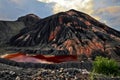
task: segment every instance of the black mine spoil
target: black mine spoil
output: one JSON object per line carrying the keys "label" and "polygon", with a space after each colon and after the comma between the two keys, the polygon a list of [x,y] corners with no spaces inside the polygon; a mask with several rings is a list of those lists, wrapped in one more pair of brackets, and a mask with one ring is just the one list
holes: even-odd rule
{"label": "black mine spoil", "polygon": [[77,61],[66,62],[54,64],[50,64],[36,63],[27,63],[21,62],[17,62],[10,60],[2,58],[0,58],[0,63],[6,64],[12,66],[20,67],[25,68],[40,68],[49,69],[53,69],[66,68],[75,68],[82,69],[80,68],[86,69],[90,71],[92,68],[92,63],[88,61],[86,62],[75,62]]}

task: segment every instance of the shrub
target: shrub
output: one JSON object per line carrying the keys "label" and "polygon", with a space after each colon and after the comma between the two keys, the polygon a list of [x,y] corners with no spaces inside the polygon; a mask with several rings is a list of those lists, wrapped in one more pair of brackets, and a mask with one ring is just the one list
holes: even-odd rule
{"label": "shrub", "polygon": [[119,68],[118,64],[115,60],[102,57],[96,57],[96,58],[93,64],[93,72],[106,75],[109,76],[115,76],[119,75]]}

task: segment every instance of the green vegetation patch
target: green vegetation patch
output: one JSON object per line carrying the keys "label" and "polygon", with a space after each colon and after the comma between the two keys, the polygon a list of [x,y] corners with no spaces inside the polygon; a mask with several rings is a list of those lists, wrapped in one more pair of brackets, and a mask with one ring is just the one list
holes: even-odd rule
{"label": "green vegetation patch", "polygon": [[102,57],[96,57],[96,58],[93,64],[93,72],[96,73],[105,75],[110,76],[116,76],[120,75],[119,69],[119,65],[118,64],[115,60]]}

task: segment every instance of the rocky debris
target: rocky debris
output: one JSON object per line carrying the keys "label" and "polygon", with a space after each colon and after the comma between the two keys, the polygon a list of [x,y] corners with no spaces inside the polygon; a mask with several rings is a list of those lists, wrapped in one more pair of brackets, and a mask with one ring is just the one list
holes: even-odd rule
{"label": "rocky debris", "polygon": [[7,71],[4,70],[2,71],[0,71],[0,80],[15,80],[17,76],[17,74],[16,73],[12,71],[9,71],[5,70]]}
{"label": "rocky debris", "polygon": [[[11,65],[7,65],[12,63],[6,62],[9,64],[4,63],[6,64],[2,64],[0,61],[0,80],[90,80],[90,70],[89,70],[85,68],[87,67],[91,64],[86,65],[86,63],[87,62],[83,62],[83,66],[84,64],[85,63],[86,67],[82,66],[84,67],[81,68],[80,65],[81,67],[81,63],[79,66],[79,63],[75,64],[77,62],[70,63],[68,66],[68,63],[62,63],[60,64],[62,65],[64,64],[64,66],[58,68],[53,68],[51,64],[49,67],[49,68],[44,67],[46,66],[42,67],[35,67],[35,64],[34,67],[32,67],[28,64],[26,63],[24,64],[20,63],[18,64],[23,66],[18,66],[17,62],[16,64],[15,62],[14,65],[9,66]],[[119,77],[113,78],[102,76],[95,76],[95,78],[94,76],[95,80],[118,80],[120,79]],[[58,64],[56,64],[56,66],[61,66]],[[67,67],[65,67],[66,64]],[[74,64],[74,68],[73,66]],[[26,66],[28,67],[25,67]]]}
{"label": "rocky debris", "polygon": [[[77,76],[79,75],[83,75],[81,71],[81,69],[71,68],[66,69],[62,68],[61,68],[57,70],[49,70],[51,69],[45,70],[43,69],[39,71],[38,72],[37,74],[32,77],[34,77],[33,80],[40,80],[38,79],[45,80],[81,80],[81,78]],[[85,76],[87,77],[84,77],[84,80],[89,80],[89,76]],[[88,73],[88,75],[89,75],[89,74]]]}
{"label": "rocky debris", "polygon": [[[90,75],[89,71],[85,69],[71,68],[66,68],[52,69],[36,68],[25,68],[27,69],[12,66],[8,67],[8,65],[3,65],[5,66],[1,69],[6,69],[4,70],[0,70],[0,79],[3,80],[90,80]],[[113,78],[102,76],[98,77],[96,75],[94,79],[97,80],[118,80],[120,79],[119,77]],[[85,73],[87,74],[84,74]]]}
{"label": "rocky debris", "polygon": [[[66,68],[52,69],[36,68],[25,68],[27,69],[12,66],[4,65],[4,68],[3,66],[2,68],[3,64],[2,66],[0,66],[2,70],[0,70],[0,76],[1,74],[0,79],[3,80],[67,80],[65,79],[70,80],[80,80],[80,77],[77,77],[82,74],[81,71],[81,69],[75,68]],[[87,79],[84,80],[89,80],[89,76],[86,76]]]}
{"label": "rocky debris", "polygon": [[32,27],[36,22],[40,20],[40,19],[37,15],[33,14],[28,14],[24,16],[18,18],[17,21],[24,22],[25,26],[28,27]]}
{"label": "rocky debris", "polygon": [[[33,80],[91,80],[91,77],[90,72],[85,69],[70,68],[65,69],[63,68],[59,68],[61,69],[54,70],[46,69],[48,70],[43,69],[39,69],[37,73],[36,74],[32,76]],[[113,77],[102,76],[100,77],[94,76],[94,80],[119,80],[120,78],[119,77],[115,77],[111,78]]]}
{"label": "rocky debris", "polygon": [[[46,51],[52,50],[52,52],[46,53],[43,54],[51,54],[55,55],[55,53],[60,54],[64,53],[60,51],[64,51],[66,53],[64,54],[75,55],[79,55],[84,54],[88,57],[92,56],[90,55],[96,53],[100,50],[101,51],[97,54],[101,53],[101,55],[106,56],[110,55],[112,53],[110,53],[112,50],[113,54],[116,54],[120,52],[119,51],[120,47],[116,47],[120,45],[120,32],[115,30],[100,22],[96,20],[90,16],[84,13],[74,10],[70,10],[68,11],[59,13],[48,17],[40,20],[36,23],[32,29],[27,28],[26,27],[27,31],[21,32],[15,36],[11,38],[9,44],[16,47],[16,46],[19,48],[24,47],[22,48],[27,49],[23,51],[26,52],[30,50],[25,48],[29,47],[33,47],[35,48],[30,51],[34,54],[38,52],[41,54],[42,53],[38,51]],[[38,47],[39,49],[35,50],[37,49],[34,47]],[[22,49],[18,50],[21,51]],[[116,52],[117,50],[117,53]],[[29,55],[29,52],[28,53]]]}
{"label": "rocky debris", "polygon": [[[28,68],[17,66],[12,66],[4,64],[1,64],[0,62],[0,75],[3,75],[1,76],[0,76],[2,80],[18,80],[16,79],[20,80],[18,79],[23,80],[57,80],[55,79],[62,80],[66,79],[75,80],[79,79],[78,80],[80,79],[78,77],[81,72],[82,75],[82,70],[80,68],[70,67],[72,68],[68,67],[70,68],[66,67],[67,68],[63,67],[55,69],[42,67],[36,68],[31,68],[33,67]],[[67,64],[66,62],[65,64]],[[72,63],[71,65],[73,65]],[[28,64],[27,66],[29,66]],[[86,77],[88,77],[87,75]],[[15,77],[12,77],[13,76]]]}

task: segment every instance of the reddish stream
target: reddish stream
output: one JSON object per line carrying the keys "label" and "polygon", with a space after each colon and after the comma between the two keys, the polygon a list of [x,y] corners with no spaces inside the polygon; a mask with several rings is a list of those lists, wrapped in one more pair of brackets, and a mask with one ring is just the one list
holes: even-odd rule
{"label": "reddish stream", "polygon": [[77,55],[69,55],[59,56],[45,55],[27,55],[23,53],[16,53],[12,54],[8,54],[4,56],[3,54],[3,58],[12,60],[18,62],[26,62],[39,63],[48,63],[46,64],[58,63],[70,61],[77,61]]}

